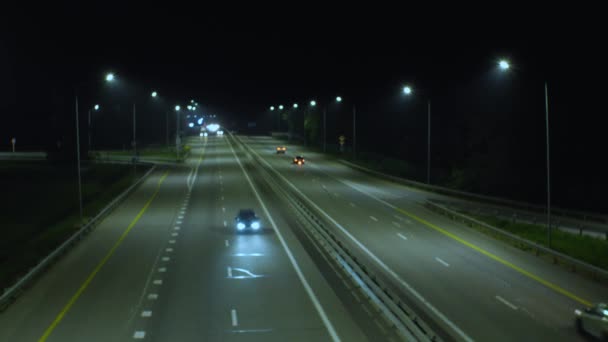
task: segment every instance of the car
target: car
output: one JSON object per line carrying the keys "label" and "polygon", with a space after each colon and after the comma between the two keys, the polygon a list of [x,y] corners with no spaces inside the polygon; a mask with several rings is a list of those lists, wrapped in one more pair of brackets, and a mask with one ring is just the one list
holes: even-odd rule
{"label": "car", "polygon": [[285,154],[286,150],[286,147],[284,146],[278,146],[276,149],[276,153],[279,154]]}
{"label": "car", "polygon": [[577,330],[582,333],[587,333],[601,339],[603,341],[608,341],[608,305],[604,303],[597,303],[591,307],[580,310],[579,309],[575,310],[575,322]]}
{"label": "car", "polygon": [[236,228],[238,232],[243,232],[248,230],[251,231],[259,231],[261,228],[261,224],[260,220],[256,215],[253,209],[240,209],[236,217],[235,222]]}
{"label": "car", "polygon": [[298,155],[298,156],[295,157],[293,161],[293,164],[302,165],[306,162],[305,161],[304,157]]}

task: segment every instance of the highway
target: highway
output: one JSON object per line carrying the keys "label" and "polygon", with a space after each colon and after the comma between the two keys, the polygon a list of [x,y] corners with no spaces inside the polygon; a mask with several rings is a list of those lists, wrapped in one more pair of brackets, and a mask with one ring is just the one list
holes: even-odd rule
{"label": "highway", "polygon": [[[87,237],[43,275],[0,315],[0,341],[287,341],[338,341],[386,340],[391,333],[382,334],[379,329],[365,329],[347,301],[339,297],[290,229],[295,224],[279,203],[273,203],[271,194],[261,191],[243,158],[221,137],[197,138],[188,141],[194,148],[185,166],[162,168],[153,174]],[[234,217],[239,208],[254,208],[263,221],[263,232],[258,234],[234,234]]]}
{"label": "highway", "polygon": [[[258,168],[269,170],[311,204],[351,250],[432,326],[444,329],[444,340],[481,341],[585,341],[574,329],[573,309],[606,299],[607,288],[486,236],[425,209],[421,204],[428,197],[428,193],[373,177],[306,149],[288,144],[287,155],[276,155],[277,141],[268,137],[226,136],[188,139],[193,151],[184,165],[159,167],[140,187],[79,244],[56,263],[0,315],[0,341],[329,341],[398,340],[397,336],[373,310],[363,309],[326,266],[321,265],[315,251],[298,236],[298,221],[262,180]],[[263,221],[262,233],[235,234],[234,217],[240,208],[253,208]],[[292,165],[292,156],[303,153],[307,163],[302,166]]]}
{"label": "highway", "polygon": [[[335,222],[334,227],[368,262],[384,272],[386,278],[397,285],[404,297],[414,298],[418,296],[425,300],[412,301],[422,310],[435,318],[438,325],[453,327],[456,337],[464,340],[497,341],[529,340],[538,341],[566,341],[585,340],[574,330],[573,311],[592,302],[606,301],[606,287],[543,261],[525,252],[504,244],[427,210],[421,204],[428,197],[426,193],[364,174],[317,153],[313,153],[299,146],[287,145],[287,155],[276,155],[276,146],[283,143],[264,137],[243,137],[239,138],[302,194],[323,211],[325,216]],[[307,159],[304,166],[292,165],[291,159],[300,153]]]}

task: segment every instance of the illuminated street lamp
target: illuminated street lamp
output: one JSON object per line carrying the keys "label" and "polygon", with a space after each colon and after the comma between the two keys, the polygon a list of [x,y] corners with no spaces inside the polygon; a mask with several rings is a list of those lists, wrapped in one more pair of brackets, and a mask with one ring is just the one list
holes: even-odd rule
{"label": "illuminated street lamp", "polygon": [[339,96],[336,97],[336,102],[342,102],[342,98]]}
{"label": "illuminated street lamp", "polygon": [[154,90],[151,94],[152,97],[155,98],[158,96],[157,92],[155,91]]}
{"label": "illuminated street lamp", "polygon": [[294,103],[293,106],[293,108],[297,109],[298,108],[298,104],[296,103]]}
{"label": "illuminated street lamp", "polygon": [[412,91],[411,87],[407,86],[404,86],[403,89],[403,93],[407,95],[409,95],[413,92]]}
{"label": "illuminated street lamp", "polygon": [[504,59],[503,59],[498,62],[498,64],[499,68],[503,71],[505,71],[509,69],[510,67],[510,65],[508,61]]}
{"label": "illuminated street lamp", "polygon": [[94,106],[94,110],[97,110],[95,111],[99,110],[100,106],[97,104],[95,105]]}
{"label": "illuminated street lamp", "polygon": [[315,104],[317,104],[315,100],[311,100],[313,101],[310,101],[310,105],[313,107],[317,105]]}
{"label": "illuminated street lamp", "polygon": [[275,110],[275,107],[274,106],[270,106],[270,110],[273,111]]}
{"label": "illuminated street lamp", "polygon": [[105,78],[106,81],[111,82],[115,80],[115,75],[112,73],[108,73]]}

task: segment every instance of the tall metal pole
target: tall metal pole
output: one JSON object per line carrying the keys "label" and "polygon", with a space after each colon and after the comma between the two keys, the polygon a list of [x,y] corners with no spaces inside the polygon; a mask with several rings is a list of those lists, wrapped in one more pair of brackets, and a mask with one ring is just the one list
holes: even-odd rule
{"label": "tall metal pole", "polygon": [[353,158],[356,159],[356,108],[354,104],[353,107]]}
{"label": "tall metal pole", "polygon": [[428,102],[428,119],[427,126],[428,130],[427,139],[427,184],[430,184],[430,180],[431,160],[431,103],[429,99]]}
{"label": "tall metal pole", "polygon": [[92,148],[91,147],[91,109],[89,109],[88,112],[88,149],[90,152]]}
{"label": "tall metal pole", "polygon": [[548,243],[548,247],[551,248],[551,205],[550,186],[550,149],[549,126],[549,122],[548,99],[548,89],[547,82],[545,82],[545,103],[546,125],[546,145],[547,175],[547,223]]}
{"label": "tall metal pole", "polygon": [[169,142],[169,111],[167,111],[166,114],[166,144],[168,148]]}
{"label": "tall metal pole", "polygon": [[326,121],[327,111],[327,107],[325,107],[323,113],[323,152],[326,153],[326,149],[327,133],[327,126]]}
{"label": "tall metal pole", "polygon": [[75,108],[76,130],[77,154],[77,163],[78,185],[79,207],[80,223],[83,219],[83,210],[82,195],[81,176],[80,153],[79,127],[79,117],[78,98],[76,93],[75,98]]}
{"label": "tall metal pole", "polygon": [[179,126],[180,118],[179,120],[180,115],[179,111],[177,111],[176,120],[176,156],[177,160],[179,160],[180,152],[179,154],[181,139],[179,135]]}
{"label": "tall metal pole", "polygon": [[136,158],[137,154],[137,149],[136,144],[137,146],[136,139],[136,105],[137,104],[133,103],[133,144],[134,158]]}

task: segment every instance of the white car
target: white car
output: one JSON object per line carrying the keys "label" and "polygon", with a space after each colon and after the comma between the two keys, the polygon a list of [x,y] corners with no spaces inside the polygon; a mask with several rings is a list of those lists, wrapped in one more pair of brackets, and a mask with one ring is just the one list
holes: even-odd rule
{"label": "white car", "polygon": [[576,327],[579,332],[584,332],[599,338],[603,341],[608,341],[608,305],[604,303],[598,303],[591,307],[581,310],[575,310],[576,319],[575,320]]}

